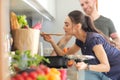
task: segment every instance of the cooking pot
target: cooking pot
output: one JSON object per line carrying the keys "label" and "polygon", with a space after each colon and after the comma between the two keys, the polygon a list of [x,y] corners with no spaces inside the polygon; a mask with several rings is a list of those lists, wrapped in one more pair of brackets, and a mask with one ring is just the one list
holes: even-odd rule
{"label": "cooking pot", "polygon": [[53,68],[51,67],[58,68],[67,68],[67,64],[68,58],[67,58],[64,56],[45,56],[45,58],[49,59],[50,63],[45,63],[44,61],[45,66],[46,64],[47,66]]}
{"label": "cooking pot", "polygon": [[45,63],[45,62],[43,63],[49,67],[60,68],[67,68],[68,66],[67,65],[69,60],[73,60],[77,63],[78,62],[85,61],[83,62],[88,63],[89,60],[94,59],[94,56],[88,55],[68,55],[64,56],[45,56],[45,58],[48,58],[50,62],[50,65],[49,63]]}

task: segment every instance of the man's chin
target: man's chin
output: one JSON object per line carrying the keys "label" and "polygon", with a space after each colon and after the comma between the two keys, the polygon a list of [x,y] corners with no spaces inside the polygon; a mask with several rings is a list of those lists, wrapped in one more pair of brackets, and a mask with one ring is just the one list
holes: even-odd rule
{"label": "man's chin", "polygon": [[90,14],[91,16],[91,12],[89,11],[85,11],[85,14],[89,16]]}
{"label": "man's chin", "polygon": [[89,12],[84,12],[87,13],[85,14],[89,16],[91,13]]}

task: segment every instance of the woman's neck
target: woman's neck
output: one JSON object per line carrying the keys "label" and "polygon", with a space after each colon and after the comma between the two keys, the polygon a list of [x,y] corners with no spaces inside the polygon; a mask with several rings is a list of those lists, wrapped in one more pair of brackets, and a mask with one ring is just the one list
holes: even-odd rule
{"label": "woman's neck", "polygon": [[88,32],[82,31],[80,33],[76,34],[76,38],[80,40],[84,43],[86,41],[87,33]]}

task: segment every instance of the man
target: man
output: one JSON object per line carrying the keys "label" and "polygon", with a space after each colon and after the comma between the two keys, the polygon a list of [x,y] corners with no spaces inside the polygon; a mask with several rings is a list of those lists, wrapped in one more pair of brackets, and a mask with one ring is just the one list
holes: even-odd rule
{"label": "man", "polygon": [[[120,48],[120,39],[117,33],[113,23],[110,19],[103,16],[98,13],[97,6],[97,0],[80,0],[80,4],[83,10],[87,16],[91,17],[92,21],[93,20],[96,27],[98,29],[103,32],[106,36],[110,37],[112,40],[113,41],[115,42],[117,47]],[[63,49],[67,43],[71,38],[73,36],[69,35],[65,35],[58,43],[58,46],[62,48],[60,49]],[[53,53],[50,55],[55,55],[53,50]]]}

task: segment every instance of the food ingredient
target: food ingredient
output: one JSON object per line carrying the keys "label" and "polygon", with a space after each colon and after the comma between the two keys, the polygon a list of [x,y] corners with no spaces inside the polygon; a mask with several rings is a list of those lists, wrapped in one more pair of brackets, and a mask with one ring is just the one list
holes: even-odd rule
{"label": "food ingredient", "polygon": [[[12,76],[11,76],[11,80],[62,80],[60,76],[61,75],[60,71],[57,69],[56,68],[49,68],[49,67],[47,67],[46,65],[43,64],[41,64],[36,69],[35,71],[32,71],[32,72],[23,72],[23,73],[19,74],[18,73]],[[48,72],[46,73],[45,71],[47,71],[48,70]],[[38,73],[38,72],[41,72],[41,73]],[[48,68],[50,69],[48,70]],[[45,73],[43,74],[43,73]],[[42,73],[42,74],[41,73]]]}
{"label": "food ingredient", "polygon": [[10,68],[11,66],[11,68],[14,72],[27,69],[28,68],[35,66],[33,67],[35,67],[39,65],[40,63],[44,61],[45,62],[50,63],[49,59],[45,58],[44,56],[40,56],[39,54],[32,55],[30,50],[25,50],[27,51],[22,52],[18,50],[17,51],[16,49],[15,54],[10,53],[12,54],[10,54],[12,58],[11,64]]}
{"label": "food ingredient", "polygon": [[19,15],[17,16],[18,22],[21,28],[29,28],[28,23],[26,17],[27,19],[26,15]]}
{"label": "food ingredient", "polygon": [[19,29],[20,27],[19,23],[18,22],[17,15],[13,12],[11,12],[10,17],[11,26],[11,30]]}

